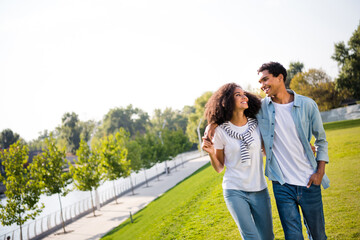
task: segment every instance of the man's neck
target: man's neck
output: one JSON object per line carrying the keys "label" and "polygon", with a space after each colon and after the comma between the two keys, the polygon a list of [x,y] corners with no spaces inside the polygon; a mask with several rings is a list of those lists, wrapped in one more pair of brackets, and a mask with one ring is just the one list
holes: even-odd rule
{"label": "man's neck", "polygon": [[285,89],[272,96],[271,97],[272,101],[279,104],[286,104],[291,102],[294,101],[294,95],[289,93],[286,89]]}

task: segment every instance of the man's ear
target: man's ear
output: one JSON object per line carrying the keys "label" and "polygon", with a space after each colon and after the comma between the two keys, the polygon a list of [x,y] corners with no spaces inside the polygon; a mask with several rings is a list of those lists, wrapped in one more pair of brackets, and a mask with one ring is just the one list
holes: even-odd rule
{"label": "man's ear", "polygon": [[284,77],[283,74],[279,74],[278,76],[281,81],[284,81]]}

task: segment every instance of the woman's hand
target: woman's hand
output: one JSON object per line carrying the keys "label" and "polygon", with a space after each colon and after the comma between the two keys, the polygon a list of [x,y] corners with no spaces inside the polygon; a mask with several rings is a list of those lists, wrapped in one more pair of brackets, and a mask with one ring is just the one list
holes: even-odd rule
{"label": "woman's hand", "polygon": [[213,144],[209,139],[210,138],[204,137],[202,137],[203,141],[202,145],[202,149],[211,155],[215,154],[215,150]]}

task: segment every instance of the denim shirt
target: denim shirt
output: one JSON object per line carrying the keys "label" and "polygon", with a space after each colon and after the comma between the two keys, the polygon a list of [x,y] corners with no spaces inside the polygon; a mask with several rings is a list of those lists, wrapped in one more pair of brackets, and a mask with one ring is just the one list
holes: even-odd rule
{"label": "denim shirt", "polygon": [[[328,145],[320,113],[316,103],[311,98],[296,94],[293,90],[288,90],[289,93],[294,95],[294,104],[291,110],[291,114],[296,127],[299,138],[312,167],[316,172],[317,166],[317,161],[322,161],[329,162],[328,151]],[[265,174],[271,181],[277,181],[281,184],[285,183],[283,174],[272,151],[274,137],[275,119],[275,110],[274,105],[270,97],[267,97],[262,100],[262,105],[261,109],[257,115],[258,122],[264,144],[266,155],[266,163]],[[310,143],[313,134],[315,138],[315,146],[317,150],[316,159],[311,148]],[[325,189],[329,187],[329,178],[324,174],[322,181],[322,185]]]}

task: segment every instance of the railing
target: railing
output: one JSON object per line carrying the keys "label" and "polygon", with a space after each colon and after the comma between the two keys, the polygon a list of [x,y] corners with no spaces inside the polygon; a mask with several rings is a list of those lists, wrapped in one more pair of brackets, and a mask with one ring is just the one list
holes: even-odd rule
{"label": "railing", "polygon": [[[47,215],[26,224],[22,228],[23,240],[34,240],[41,239],[50,234],[53,233],[62,228],[61,215],[60,217],[60,210]],[[164,174],[165,174],[165,163],[158,163],[151,168],[146,170],[146,176],[144,171],[137,173],[132,173],[129,177],[121,179],[115,181],[115,189],[117,197],[120,197],[130,192],[143,185],[148,181],[154,180]],[[89,197],[77,202],[63,208],[63,217],[65,226],[70,223],[92,212],[92,208],[91,197]],[[167,166],[171,169],[171,171],[180,167],[186,162],[200,156],[200,152],[196,151],[181,154],[172,160],[167,162]],[[113,184],[112,184],[102,191],[98,191],[99,201],[99,205],[102,206],[114,200],[115,196]],[[7,240],[8,236],[12,240],[20,239],[20,228],[18,228],[0,236],[0,240]],[[95,201],[96,197],[93,192],[94,208],[97,205]]]}

